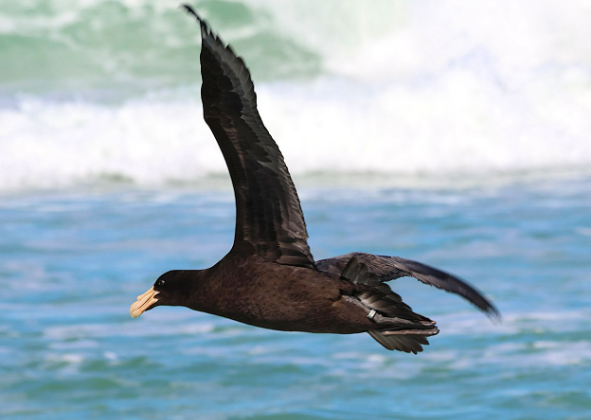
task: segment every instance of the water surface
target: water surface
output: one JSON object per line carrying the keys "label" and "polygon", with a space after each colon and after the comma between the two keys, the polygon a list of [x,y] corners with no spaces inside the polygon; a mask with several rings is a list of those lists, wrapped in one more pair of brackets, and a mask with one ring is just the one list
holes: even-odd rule
{"label": "water surface", "polygon": [[353,251],[399,255],[431,264],[468,279],[496,303],[503,314],[503,323],[497,326],[462,299],[405,278],[391,284],[415,310],[437,320],[442,332],[417,356],[384,350],[367,335],[320,335],[263,330],[182,308],[158,308],[137,319],[130,319],[127,307],[164,271],[175,268],[208,268],[227,252],[233,239],[233,198],[231,192],[182,189],[164,191],[119,190],[108,192],[69,192],[4,196],[1,203],[0,280],[4,292],[0,304],[4,321],[0,328],[0,411],[5,418],[63,418],[344,419],[371,417],[402,419],[558,418],[585,419],[591,414],[590,375],[591,226],[588,179],[520,184],[474,189],[343,189],[303,188],[302,198],[316,259]]}

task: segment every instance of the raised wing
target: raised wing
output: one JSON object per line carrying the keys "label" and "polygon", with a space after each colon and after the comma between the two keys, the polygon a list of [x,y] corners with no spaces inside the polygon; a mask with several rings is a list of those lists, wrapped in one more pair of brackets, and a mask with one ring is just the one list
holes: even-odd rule
{"label": "raised wing", "polygon": [[461,296],[479,308],[492,318],[500,318],[500,313],[481,293],[465,282],[449,274],[418,262],[397,257],[384,256],[361,253],[350,253],[343,255],[317,261],[316,265],[318,270],[340,276],[350,260],[355,257],[358,262],[366,265],[370,273],[376,276],[383,282],[407,276],[415,278],[424,283]]}
{"label": "raised wing", "polygon": [[232,180],[236,201],[236,226],[234,248],[263,256],[266,260],[282,264],[315,268],[315,264],[307,243],[307,230],[295,187],[277,145],[265,127],[257,109],[257,98],[249,72],[242,60],[212,32],[205,21],[200,18],[189,5],[182,6],[200,22],[202,39],[201,68],[203,81],[202,96],[205,120],[214,134],[225,159]]}

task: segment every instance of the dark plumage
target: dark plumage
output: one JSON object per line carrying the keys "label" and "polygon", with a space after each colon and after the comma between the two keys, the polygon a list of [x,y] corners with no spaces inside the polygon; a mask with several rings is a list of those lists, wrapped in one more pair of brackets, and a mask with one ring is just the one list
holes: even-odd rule
{"label": "dark plumage", "polygon": [[308,236],[297,193],[279,149],[263,124],[257,109],[257,99],[249,72],[241,59],[212,32],[206,22],[197,15],[189,5],[185,9],[199,21],[202,37],[201,68],[203,81],[202,94],[204,117],[219,145],[230,172],[236,199],[236,227],[234,243],[229,253],[211,268],[204,270],[171,271],[161,275],[152,288],[139,297],[129,310],[133,318],[159,305],[181,306],[221,316],[251,325],[278,330],[346,334],[367,332],[387,349],[417,353],[428,343],[427,337],[439,333],[435,322],[415,312],[383,282],[405,276],[414,277],[423,282],[463,297],[491,316],[498,316],[498,312],[491,303],[472,287],[455,277],[420,263],[400,258],[357,253],[316,261],[312,257],[307,241]]}

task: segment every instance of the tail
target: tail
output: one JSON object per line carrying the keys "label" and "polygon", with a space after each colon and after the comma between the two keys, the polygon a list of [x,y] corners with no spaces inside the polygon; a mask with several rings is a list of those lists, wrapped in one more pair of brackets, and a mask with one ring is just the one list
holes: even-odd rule
{"label": "tail", "polygon": [[437,327],[427,330],[382,331],[372,330],[368,331],[368,334],[384,347],[389,350],[396,350],[416,354],[423,351],[422,345],[430,345],[426,337],[438,334],[439,331]]}
{"label": "tail", "polygon": [[403,302],[401,297],[390,289],[388,285],[380,282],[376,276],[370,273],[366,265],[360,262],[353,256],[341,274],[341,278],[359,285],[358,292],[353,297],[368,310],[368,316],[375,324],[375,328],[368,331],[371,337],[387,349],[417,354],[423,350],[423,345],[428,345],[429,343],[426,337],[436,335],[439,331],[434,322],[428,318],[416,313],[407,305]]}

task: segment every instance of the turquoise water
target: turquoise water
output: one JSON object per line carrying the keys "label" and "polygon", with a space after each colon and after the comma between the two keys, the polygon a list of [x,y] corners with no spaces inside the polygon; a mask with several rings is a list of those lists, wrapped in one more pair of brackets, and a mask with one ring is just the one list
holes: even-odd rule
{"label": "turquoise water", "polygon": [[497,326],[463,300],[406,278],[391,284],[416,311],[437,320],[442,332],[417,356],[385,351],[367,335],[339,336],[272,332],[180,308],[159,308],[132,321],[127,308],[163,272],[176,268],[204,268],[216,262],[229,250],[233,235],[234,202],[225,165],[211,133],[201,118],[198,34],[194,22],[177,9],[178,2],[147,0],[0,0],[0,380],[0,417],[10,419],[365,419],[591,419],[591,211],[591,56],[589,50],[591,12],[587,0],[564,3],[529,0],[467,2],[412,0],[289,0],[193,1],[194,6],[246,61],[255,80],[261,116],[279,144],[300,191],[314,256],[319,259],[353,251],[398,255],[431,264],[467,279],[494,301],[504,316]]}
{"label": "turquoise water", "polygon": [[208,267],[222,257],[231,245],[233,231],[233,198],[231,192],[198,190],[82,192],[9,195],[1,199],[0,267],[3,321],[0,328],[0,413],[3,418],[69,418],[330,419],[388,418],[395,419],[587,419],[591,414],[591,329],[589,325],[591,293],[591,228],[589,178],[472,189],[302,189],[302,198],[316,259],[355,250],[405,256],[446,269],[468,279],[495,301],[503,315],[503,323],[497,326],[463,300],[406,278],[390,283],[414,309],[437,320],[442,332],[417,356],[384,350],[367,335],[340,336],[277,332],[259,329],[182,308],[158,308],[137,319],[129,318],[128,307],[162,272],[174,268]]}

